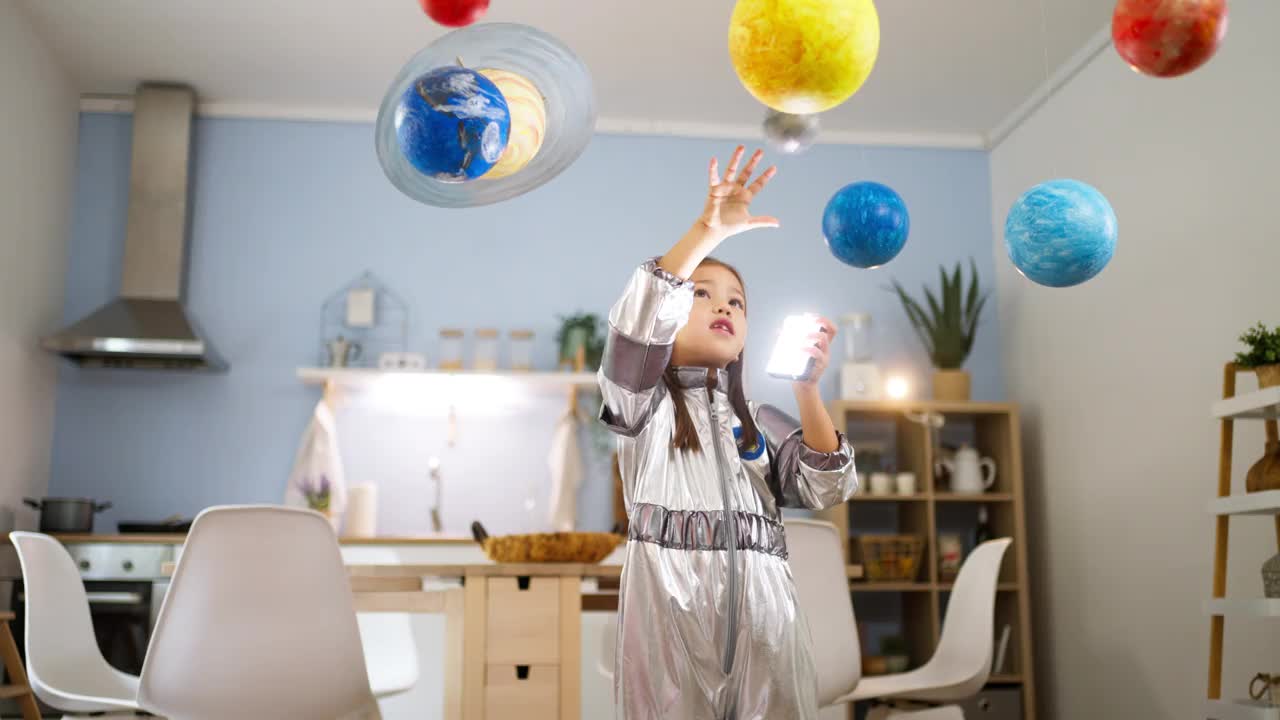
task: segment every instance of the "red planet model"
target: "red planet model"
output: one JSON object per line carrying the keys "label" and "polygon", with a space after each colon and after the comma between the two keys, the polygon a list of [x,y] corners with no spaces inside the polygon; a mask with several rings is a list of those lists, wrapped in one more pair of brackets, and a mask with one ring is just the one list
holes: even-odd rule
{"label": "red planet model", "polygon": [[1193,71],[1211,58],[1220,45],[1226,33],[1228,22],[1227,0],[1119,0],[1113,14],[1112,37],[1116,50],[1135,70],[1154,77],[1176,77]]}
{"label": "red planet model", "polygon": [[480,19],[488,8],[489,0],[418,0],[425,13],[439,24],[451,27],[464,27]]}

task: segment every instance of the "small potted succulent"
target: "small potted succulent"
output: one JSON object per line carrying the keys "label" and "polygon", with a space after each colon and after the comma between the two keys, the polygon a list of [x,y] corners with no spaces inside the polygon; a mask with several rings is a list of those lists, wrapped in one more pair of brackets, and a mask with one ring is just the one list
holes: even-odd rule
{"label": "small potted succulent", "polygon": [[925,304],[911,297],[897,280],[892,281],[892,288],[897,294],[913,328],[928,352],[935,369],[933,377],[933,395],[935,400],[964,402],[970,399],[970,375],[961,368],[972,349],[981,312],[988,296],[981,292],[975,262],[970,258],[970,275],[967,287],[961,274],[961,265],[959,261],[950,275],[944,267],[939,268],[941,286],[937,296],[928,287],[924,288]]}
{"label": "small potted succulent", "polygon": [[1260,388],[1272,387],[1280,385],[1280,326],[1270,330],[1260,322],[1244,332],[1238,339],[1248,348],[1236,354],[1235,363],[1240,369],[1252,369],[1256,374]]}

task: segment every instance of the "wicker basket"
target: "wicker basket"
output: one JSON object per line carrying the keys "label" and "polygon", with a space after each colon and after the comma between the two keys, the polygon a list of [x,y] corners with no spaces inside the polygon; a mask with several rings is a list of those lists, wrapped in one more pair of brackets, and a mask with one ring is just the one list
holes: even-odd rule
{"label": "wicker basket", "polygon": [[591,564],[598,563],[610,554],[625,539],[620,534],[599,532],[564,532],[497,536],[485,536],[480,541],[488,557],[495,562],[504,563],[578,563]]}
{"label": "wicker basket", "polygon": [[924,539],[917,535],[862,535],[857,538],[861,562],[864,567],[865,576],[869,582],[912,582],[918,577],[924,548]]}

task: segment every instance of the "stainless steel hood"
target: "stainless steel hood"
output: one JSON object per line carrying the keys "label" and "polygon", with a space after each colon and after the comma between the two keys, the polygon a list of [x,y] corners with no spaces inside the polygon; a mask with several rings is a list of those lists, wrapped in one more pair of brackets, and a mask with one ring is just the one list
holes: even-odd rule
{"label": "stainless steel hood", "polygon": [[184,306],[188,225],[188,176],[195,95],[190,87],[144,83],[137,91],[134,108],[129,203],[120,296],[63,330],[41,340],[41,346],[85,367],[119,367],[149,369],[226,370],[227,365],[212,347]]}

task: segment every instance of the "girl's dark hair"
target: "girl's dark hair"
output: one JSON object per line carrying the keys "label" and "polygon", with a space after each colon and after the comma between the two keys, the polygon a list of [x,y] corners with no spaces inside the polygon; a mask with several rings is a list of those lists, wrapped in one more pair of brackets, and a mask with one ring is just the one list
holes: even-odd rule
{"label": "girl's dark hair", "polygon": [[[760,441],[759,433],[751,414],[743,389],[744,353],[740,353],[737,359],[729,364],[726,369],[729,379],[729,400],[734,412],[741,424],[741,433],[737,442],[740,451],[755,449]],[[672,447],[683,450],[700,451],[701,445],[682,391],[676,380],[675,367],[669,364],[663,376],[663,380],[672,399],[675,413],[675,422],[672,440]],[[698,267],[709,266],[721,267],[732,273],[745,288],[741,275],[734,267],[708,256]],[[709,386],[707,393],[713,392]]]}

